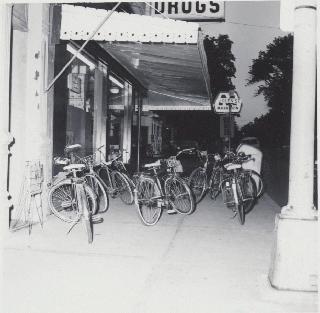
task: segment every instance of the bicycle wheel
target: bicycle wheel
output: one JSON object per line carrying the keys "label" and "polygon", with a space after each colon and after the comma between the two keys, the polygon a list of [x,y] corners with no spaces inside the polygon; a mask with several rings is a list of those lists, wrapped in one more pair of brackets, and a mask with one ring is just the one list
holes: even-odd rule
{"label": "bicycle wheel", "polygon": [[245,215],[244,204],[242,195],[241,188],[239,184],[240,183],[236,183],[236,188],[237,196],[238,200],[236,201],[235,202],[235,208],[239,222],[242,226],[245,222]]}
{"label": "bicycle wheel", "polygon": [[188,185],[188,184],[178,177],[172,176],[165,180],[164,187],[166,195],[169,196],[169,200],[175,210],[182,214],[191,214],[194,210],[195,205],[191,190]]}
{"label": "bicycle wheel", "polygon": [[[90,186],[84,185],[84,189],[80,190],[80,199],[78,199],[78,202],[82,201],[81,202],[82,214],[82,220],[84,224],[86,230],[88,241],[91,244],[93,241],[93,230],[92,215],[91,206],[87,196],[88,192],[93,193],[94,193],[94,191]],[[83,194],[83,190],[84,190],[85,194]]]}
{"label": "bicycle wheel", "polygon": [[256,190],[256,196],[257,198],[261,196],[263,194],[264,190],[264,186],[263,181],[260,175],[256,172],[252,170],[250,172],[250,176],[251,176],[255,184]]}
{"label": "bicycle wheel", "polygon": [[192,171],[190,175],[188,182],[190,188],[195,198],[195,202],[198,203],[201,201],[205,194],[206,190],[206,182],[207,178],[206,173],[204,169],[200,167],[199,167]]}
{"label": "bicycle wheel", "polygon": [[107,192],[110,193],[112,189],[112,185],[110,180],[111,180],[110,172],[104,167],[102,167],[97,170],[98,177],[99,176],[107,188]]}
{"label": "bicycle wheel", "polygon": [[[81,213],[79,211],[75,193],[74,186],[69,179],[56,184],[50,188],[48,195],[48,202],[51,212],[60,219],[66,222],[70,223],[78,221],[81,217]],[[91,188],[87,185],[85,185],[86,196],[87,196],[89,207],[93,212],[96,211],[96,198],[94,193]]]}
{"label": "bicycle wheel", "polygon": [[214,201],[218,195],[220,191],[220,169],[218,168],[213,168],[213,169],[210,180],[209,185],[210,196]]}
{"label": "bicycle wheel", "polygon": [[125,176],[121,173],[117,171],[113,171],[111,174],[112,179],[114,185],[121,200],[126,204],[132,204],[134,200],[133,192],[128,181],[126,180]]}
{"label": "bicycle wheel", "polygon": [[108,210],[109,204],[109,199],[108,195],[106,191],[106,187],[103,181],[98,176],[93,174],[87,173],[84,177],[86,181],[86,182],[93,190],[96,196],[97,200],[97,211],[91,213],[95,214],[100,213],[104,213]]}
{"label": "bicycle wheel", "polygon": [[137,182],[137,188],[136,186],[137,194],[137,205],[139,216],[142,222],[147,226],[151,226],[156,224],[160,218],[162,210],[161,206],[158,205],[158,199],[161,197],[159,189],[155,182],[152,178],[148,177],[140,177]]}
{"label": "bicycle wheel", "polygon": [[244,208],[244,212],[245,214],[251,211],[253,208],[257,198],[256,185],[254,179],[249,175],[243,175],[240,179],[239,183],[239,187],[241,188],[242,203]]}

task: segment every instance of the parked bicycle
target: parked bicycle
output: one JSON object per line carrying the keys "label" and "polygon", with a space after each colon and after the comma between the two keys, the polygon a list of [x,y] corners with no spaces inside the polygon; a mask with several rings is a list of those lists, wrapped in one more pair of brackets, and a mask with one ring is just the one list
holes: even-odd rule
{"label": "parked bicycle", "polygon": [[[214,201],[221,191],[221,183],[227,174],[227,173],[223,165],[236,156],[233,152],[228,152],[222,157],[219,153],[211,154],[207,154],[203,163],[203,166],[198,167],[190,174],[188,182],[191,189],[195,195],[196,203],[199,203],[204,197],[209,190],[209,192],[211,197]],[[253,170],[246,170],[248,175],[252,177],[256,185],[257,197],[261,196],[263,189],[263,182],[261,176]],[[211,172],[208,170],[210,161],[213,157],[212,168]]]}
{"label": "parked bicycle", "polygon": [[144,165],[145,171],[138,174],[136,178],[135,201],[138,211],[139,216],[144,224],[148,226],[154,225],[159,221],[163,209],[167,209],[168,213],[177,212],[181,214],[190,214],[194,211],[195,205],[192,193],[186,182],[181,178],[177,172],[181,170],[181,164],[174,156],[164,161],[159,160],[154,163]]}
{"label": "parked bicycle", "polygon": [[224,165],[224,166],[228,174],[223,180],[220,185],[222,192],[224,202],[227,206],[227,207],[231,208],[238,217],[238,220],[242,226],[245,222],[245,214],[251,210],[255,203],[257,198],[257,194],[256,185],[253,178],[250,176],[250,172],[242,169],[242,163],[243,163],[252,159],[251,156],[245,155],[242,153],[237,154],[239,155],[234,156],[233,161]]}
{"label": "parked bicycle", "polygon": [[133,192],[134,188],[134,184],[130,178],[125,166],[123,162],[120,160],[122,156],[121,154],[109,161],[105,161],[105,154],[100,150],[104,147],[102,146],[97,149],[102,155],[102,160],[98,167],[95,169],[97,173],[104,183],[107,191],[109,195],[113,198],[119,197],[126,204],[132,204],[134,200],[134,196]]}
{"label": "parked bicycle", "polygon": [[[78,177],[77,173],[80,173],[84,170],[85,166],[84,164],[70,164],[63,167],[64,173],[50,187],[48,194],[48,204],[53,214],[63,221],[71,224],[68,234],[77,223],[83,222],[86,230],[89,244],[93,242],[93,221],[92,216],[97,210],[96,195],[94,191],[87,183],[84,177]],[[75,145],[73,146],[66,147],[67,152],[79,147]],[[61,159],[61,164],[64,162],[68,163],[68,159]]]}

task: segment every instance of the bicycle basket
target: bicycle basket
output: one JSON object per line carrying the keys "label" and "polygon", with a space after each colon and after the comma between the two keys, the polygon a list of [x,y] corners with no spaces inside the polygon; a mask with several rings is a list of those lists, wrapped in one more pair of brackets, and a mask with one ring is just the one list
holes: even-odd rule
{"label": "bicycle basket", "polygon": [[89,155],[84,157],[75,156],[75,162],[77,163],[86,165],[87,168],[91,166],[94,166],[95,164],[96,154],[91,154],[93,155]]}
{"label": "bicycle basket", "polygon": [[167,167],[175,169],[174,170],[174,171],[179,173],[183,172],[183,168],[181,162],[175,158],[170,158],[166,160],[167,166]]}

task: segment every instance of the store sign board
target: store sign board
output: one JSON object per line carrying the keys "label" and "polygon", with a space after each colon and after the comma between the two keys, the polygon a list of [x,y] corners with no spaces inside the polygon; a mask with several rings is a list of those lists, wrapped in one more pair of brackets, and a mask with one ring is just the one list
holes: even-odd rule
{"label": "store sign board", "polygon": [[214,111],[219,114],[223,114],[228,113],[231,108],[231,113],[238,113],[241,111],[242,103],[241,99],[238,96],[236,92],[232,95],[231,95],[227,92],[220,92],[216,98],[214,102]]}
{"label": "store sign board", "polygon": [[151,15],[160,17],[161,13],[168,17],[173,19],[190,20],[218,20],[225,21],[225,7],[223,1],[216,2],[212,1],[178,1],[176,2],[156,2],[152,3],[155,9],[152,9]]}

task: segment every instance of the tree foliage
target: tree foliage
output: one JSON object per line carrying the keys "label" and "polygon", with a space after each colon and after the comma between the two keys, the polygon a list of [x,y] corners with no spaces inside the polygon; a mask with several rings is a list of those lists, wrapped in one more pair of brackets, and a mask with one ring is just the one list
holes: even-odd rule
{"label": "tree foliage", "polygon": [[253,60],[249,70],[249,77],[247,85],[258,84],[257,88],[256,95],[263,95],[267,105],[270,109],[269,113],[256,119],[242,128],[242,132],[246,135],[253,135],[258,136],[265,145],[281,145],[289,143],[291,105],[292,83],[293,47],[293,35],[289,35],[282,37],[277,37],[267,46],[265,51],[260,51],[257,59]]}
{"label": "tree foliage", "polygon": [[234,64],[235,58],[231,50],[233,42],[229,39],[228,35],[219,35],[217,38],[213,37],[206,36],[204,40],[204,47],[206,52],[207,58],[207,62],[210,79],[210,83],[211,91],[214,97],[221,91],[226,91],[236,88],[232,82],[232,78],[235,78],[236,68]]}

